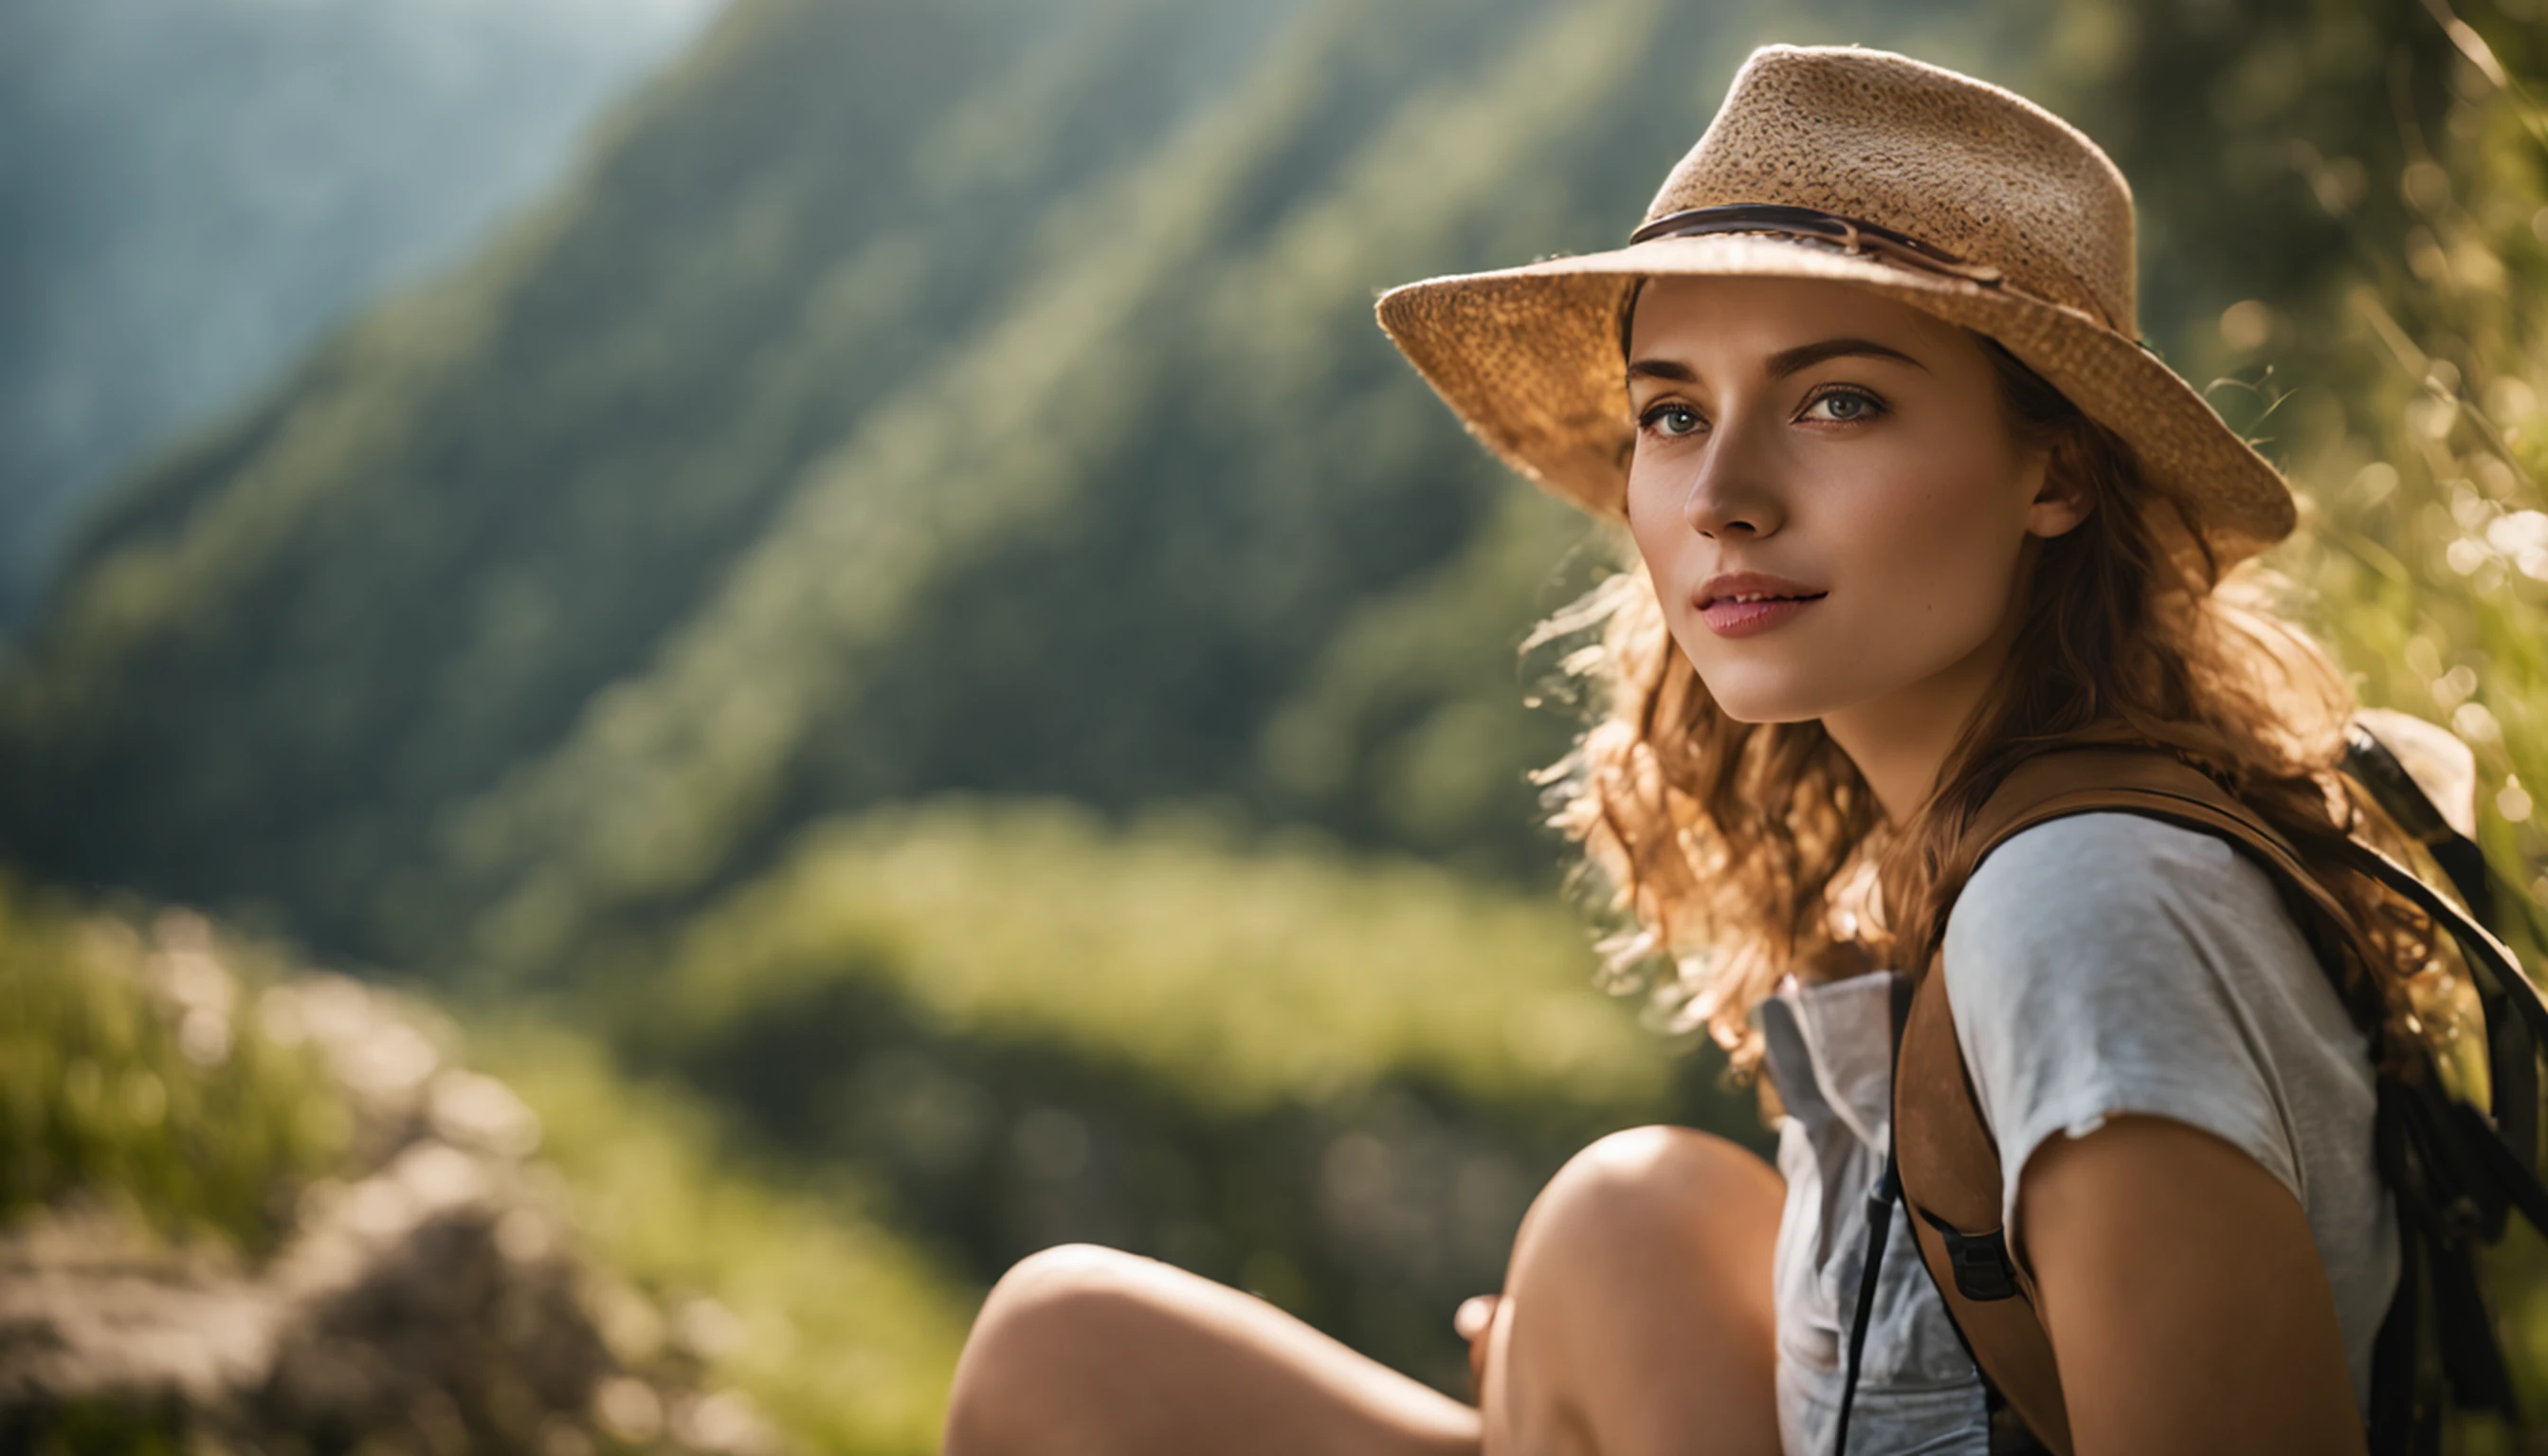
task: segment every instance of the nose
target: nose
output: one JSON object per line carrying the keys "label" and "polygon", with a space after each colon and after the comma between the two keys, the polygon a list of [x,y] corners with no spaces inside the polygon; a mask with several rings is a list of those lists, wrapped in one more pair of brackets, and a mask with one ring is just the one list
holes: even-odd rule
{"label": "nose", "polygon": [[1758,431],[1731,420],[1721,423],[1699,455],[1682,505],[1685,521],[1694,532],[1714,540],[1738,534],[1755,539],[1775,532],[1784,521]]}

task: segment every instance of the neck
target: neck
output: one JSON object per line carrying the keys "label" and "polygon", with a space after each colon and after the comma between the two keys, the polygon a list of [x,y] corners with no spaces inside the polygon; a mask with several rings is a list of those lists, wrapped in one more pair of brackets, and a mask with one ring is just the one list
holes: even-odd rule
{"label": "neck", "polygon": [[1934,794],[1950,752],[2004,666],[2022,620],[2019,611],[2006,611],[1993,635],[1961,659],[1937,674],[1882,696],[1823,715],[1824,729],[1860,771],[1892,824],[1905,824]]}

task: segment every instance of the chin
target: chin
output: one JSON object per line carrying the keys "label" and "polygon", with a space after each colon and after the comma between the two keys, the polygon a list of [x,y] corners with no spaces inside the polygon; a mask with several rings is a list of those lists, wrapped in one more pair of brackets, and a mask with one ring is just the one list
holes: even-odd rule
{"label": "chin", "polygon": [[1702,646],[1716,650],[1700,654],[1682,649],[1719,712],[1738,723],[1763,724],[1816,720],[1853,702],[1850,690],[1860,684],[1830,682],[1832,663],[1810,651],[1766,653],[1716,642],[1711,635]]}
{"label": "chin", "polygon": [[1759,684],[1730,684],[1722,690],[1701,672],[1700,677],[1717,708],[1728,718],[1748,725],[1818,720],[1834,707],[1823,694],[1798,691],[1782,685]]}
{"label": "chin", "polygon": [[1739,711],[1729,705],[1719,703],[1726,717],[1738,722],[1749,724],[1792,723],[1819,720],[1824,713],[1814,710],[1767,710]]}

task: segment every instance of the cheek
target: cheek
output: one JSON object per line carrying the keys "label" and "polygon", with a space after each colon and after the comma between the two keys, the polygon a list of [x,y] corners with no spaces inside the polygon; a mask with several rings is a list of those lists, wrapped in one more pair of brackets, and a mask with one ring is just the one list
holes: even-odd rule
{"label": "cheek", "polygon": [[1956,661],[1980,646],[2002,622],[2020,557],[2025,528],[2006,461],[1939,459],[1860,483],[1865,487],[1831,502],[1835,508],[1823,538],[1831,543],[1835,581],[1852,584],[1845,608],[1829,625],[1844,632],[1850,645],[1843,655],[1867,671],[1908,681]]}
{"label": "cheek", "polygon": [[1946,471],[1916,471],[1873,486],[1835,511],[1829,534],[1848,580],[1869,588],[1858,604],[1912,622],[1921,618],[1965,617],[1987,604],[1995,616],[2014,568],[2023,523],[2009,514],[1999,492],[1977,488],[1978,476]]}
{"label": "cheek", "polygon": [[1683,559],[1698,539],[1684,517],[1681,499],[1667,472],[1632,468],[1625,496],[1628,528],[1639,555],[1659,590],[1670,590],[1678,577],[1691,568]]}
{"label": "cheek", "polygon": [[1921,682],[1964,660],[1990,637],[2003,620],[2023,542],[2023,515],[2010,505],[2005,471],[1994,473],[1985,463],[1931,459],[1881,471],[1856,471],[1809,501],[1801,500],[1788,521],[1799,563],[1809,563],[1834,585],[1833,594],[1773,651],[1768,637],[1754,645],[1720,641],[1695,621],[1678,635],[1721,702],[1747,720],[1798,720],[1844,709]]}

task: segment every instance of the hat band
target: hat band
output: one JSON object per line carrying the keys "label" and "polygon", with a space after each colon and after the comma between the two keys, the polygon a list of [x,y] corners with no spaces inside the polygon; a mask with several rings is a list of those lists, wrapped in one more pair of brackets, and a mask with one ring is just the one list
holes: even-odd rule
{"label": "hat band", "polygon": [[[1767,204],[1742,204],[1687,209],[1651,220],[1630,232],[1629,245],[1666,237],[1731,233],[1769,234],[1839,245],[1843,251],[1950,276],[1997,290],[2007,282],[2005,272],[1995,266],[1968,261],[1914,236],[1868,221],[1797,206]],[[2080,296],[2088,309],[2112,330],[2123,331],[2105,306],[2083,290]],[[2135,341],[2155,357],[2157,351],[2143,339]]]}
{"label": "hat band", "polygon": [[[1878,258],[1998,289],[2006,281],[2002,271],[1989,265],[1971,263],[1909,234],[1861,219],[1790,205],[1746,204],[1713,206],[1679,211],[1646,222],[1629,234],[1629,246],[1661,238],[1731,233],[1766,234],[1838,245],[1848,254]],[[1632,314],[1645,280],[1641,277],[1629,293],[1618,319],[1622,358],[1627,356]]]}
{"label": "hat band", "polygon": [[1741,204],[1683,210],[1649,221],[1632,231],[1628,240],[1631,245],[1663,237],[1739,232],[1772,233],[1837,243],[1849,254],[1867,254],[1996,288],[2006,279],[1998,267],[1969,262],[1916,237],[1868,221],[1797,206],[1763,204]]}

